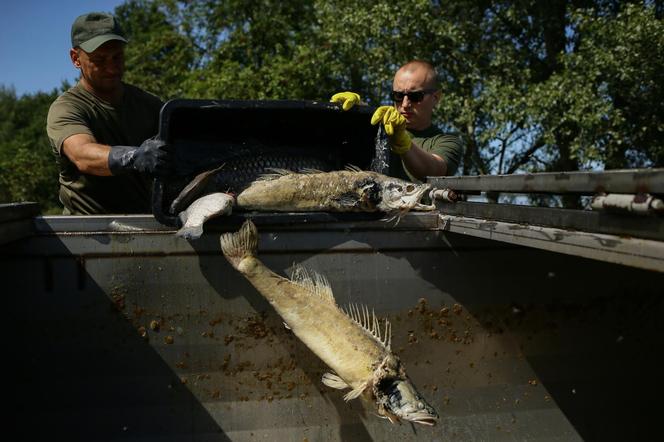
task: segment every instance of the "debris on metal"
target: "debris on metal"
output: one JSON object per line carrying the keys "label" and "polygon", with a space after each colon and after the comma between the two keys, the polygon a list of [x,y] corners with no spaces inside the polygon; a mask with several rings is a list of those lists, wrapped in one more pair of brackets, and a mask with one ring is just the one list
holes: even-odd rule
{"label": "debris on metal", "polygon": [[451,189],[446,188],[444,189],[435,189],[430,192],[429,197],[432,200],[438,200],[448,202],[456,202],[458,199],[458,195]]}
{"label": "debris on metal", "polygon": [[648,194],[609,194],[607,195],[598,195],[593,198],[591,204],[592,210],[605,210],[643,214],[664,213],[664,202],[660,199]]}

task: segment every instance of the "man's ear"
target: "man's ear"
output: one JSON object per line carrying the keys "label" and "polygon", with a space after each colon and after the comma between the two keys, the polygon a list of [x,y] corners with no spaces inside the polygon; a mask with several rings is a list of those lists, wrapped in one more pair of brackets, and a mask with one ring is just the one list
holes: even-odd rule
{"label": "man's ear", "polygon": [[439,104],[442,94],[440,90],[437,90],[437,91],[433,93],[434,105],[435,106]]}
{"label": "man's ear", "polygon": [[78,51],[74,48],[71,48],[70,51],[69,55],[73,65],[78,69],[81,67],[79,55]]}

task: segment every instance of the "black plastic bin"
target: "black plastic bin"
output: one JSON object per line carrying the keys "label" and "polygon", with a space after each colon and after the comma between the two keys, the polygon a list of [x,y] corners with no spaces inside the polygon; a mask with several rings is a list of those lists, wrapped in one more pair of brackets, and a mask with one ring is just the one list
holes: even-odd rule
{"label": "black plastic bin", "polygon": [[177,215],[167,212],[173,199],[196,174],[220,166],[231,155],[263,156],[266,152],[288,155],[302,155],[319,159],[326,170],[339,170],[351,164],[362,169],[386,173],[386,162],[373,164],[376,156],[378,140],[383,132],[370,124],[371,115],[375,109],[368,106],[357,106],[348,111],[343,111],[338,105],[327,102],[301,101],[246,101],[224,100],[191,100],[178,99],[167,102],[161,110],[159,137],[166,141],[173,150],[176,165],[173,176],[155,179],[153,194],[153,214],[160,223],[171,226],[179,226]]}

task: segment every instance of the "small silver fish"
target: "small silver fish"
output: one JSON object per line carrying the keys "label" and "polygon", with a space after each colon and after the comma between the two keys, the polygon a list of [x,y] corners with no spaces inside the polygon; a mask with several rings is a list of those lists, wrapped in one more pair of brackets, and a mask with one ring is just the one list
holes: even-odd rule
{"label": "small silver fish", "polygon": [[338,389],[351,389],[343,398],[347,401],[361,396],[374,402],[379,415],[394,423],[401,419],[431,426],[437,422],[438,416],[435,410],[421,397],[408,377],[400,360],[391,350],[391,326],[387,320],[382,326],[374,314],[369,312],[367,307],[351,305],[344,310],[337,306],[330,285],[322,275],[308,272],[301,267],[296,267],[290,280],[277,275],[256,258],[258,235],[255,225],[250,221],[246,221],[237,233],[228,233],[221,236],[220,240],[222,252],[226,258],[270,303],[281,317],[288,328],[314,353],[335,372],[323,375],[322,382],[327,386]]}
{"label": "small silver fish", "polygon": [[183,208],[190,206],[193,201],[200,196],[208,185],[209,181],[213,178],[214,174],[220,171],[225,166],[223,165],[216,168],[199,174],[186,186],[182,190],[172,202],[170,206],[170,212],[174,214],[181,212]]}
{"label": "small silver fish", "polygon": [[[411,210],[434,210],[436,205],[425,205],[419,202],[432,186],[428,184],[416,184],[374,172],[351,168],[344,170],[327,172],[311,171],[304,173],[296,173],[285,170],[276,170],[271,174],[267,174],[256,180],[238,194],[235,203],[236,207],[243,210],[273,211],[280,212],[383,212],[393,217],[398,217]],[[191,206],[186,210],[187,217],[203,222],[208,219],[194,214],[195,210]],[[227,201],[230,207],[217,206],[220,213],[229,213],[234,200],[230,197]],[[210,206],[206,204],[203,209],[207,215]],[[187,238],[197,238],[192,233]]]}
{"label": "small silver fish", "polygon": [[230,214],[234,200],[233,196],[225,193],[218,192],[206,195],[196,200],[184,211],[180,212],[179,217],[182,223],[182,227],[176,232],[176,235],[190,240],[199,238],[203,232],[203,224],[210,219],[218,216]]}

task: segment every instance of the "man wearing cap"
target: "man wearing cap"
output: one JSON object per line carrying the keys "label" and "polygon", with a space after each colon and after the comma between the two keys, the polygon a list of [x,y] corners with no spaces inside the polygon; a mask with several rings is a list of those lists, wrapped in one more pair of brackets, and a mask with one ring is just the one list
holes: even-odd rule
{"label": "man wearing cap", "polygon": [[[410,180],[423,180],[428,176],[442,176],[455,174],[461,158],[464,146],[459,135],[444,133],[432,124],[432,113],[441,98],[435,69],[430,63],[420,60],[412,60],[404,65],[396,72],[393,82],[392,98],[394,102],[394,106],[382,106],[377,108],[372,117],[371,124],[383,124],[391,143],[391,150],[397,157],[390,161],[390,175]],[[352,92],[342,92],[332,96],[331,102],[340,103],[345,111],[361,101],[359,95]]]}
{"label": "man wearing cap", "polygon": [[59,197],[64,206],[63,214],[151,213],[149,176],[167,174],[171,166],[170,156],[161,140],[152,138],[158,131],[159,113],[163,103],[160,99],[136,87],[122,82],[124,70],[124,48],[127,41],[115,18],[108,13],[90,13],[79,16],[72,24],[70,57],[73,64],[81,73],[77,84],[65,92],[52,103],[47,118],[47,133],[60,168],[59,180],[60,186]]}

